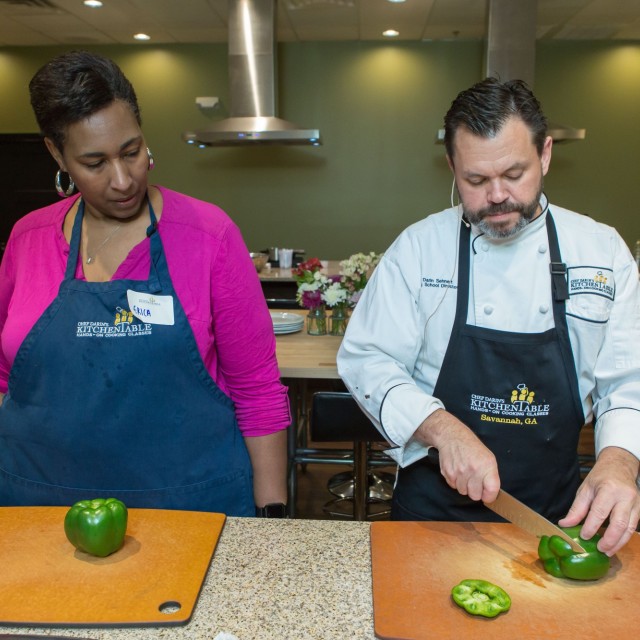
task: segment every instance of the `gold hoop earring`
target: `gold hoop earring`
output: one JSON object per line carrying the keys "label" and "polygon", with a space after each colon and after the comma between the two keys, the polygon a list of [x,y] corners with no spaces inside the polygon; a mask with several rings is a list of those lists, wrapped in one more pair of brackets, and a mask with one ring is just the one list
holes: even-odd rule
{"label": "gold hoop earring", "polygon": [[147,146],[147,151],[149,162],[148,171],[150,171],[154,169],[155,163],[153,155],[149,148]]}
{"label": "gold hoop earring", "polygon": [[58,170],[55,177],[55,189],[59,196],[64,198],[73,195],[75,188],[75,184],[73,180],[69,174],[65,172],[68,177],[68,181],[69,183],[67,189],[63,189],[61,182],[61,176],[63,172],[60,170]]}

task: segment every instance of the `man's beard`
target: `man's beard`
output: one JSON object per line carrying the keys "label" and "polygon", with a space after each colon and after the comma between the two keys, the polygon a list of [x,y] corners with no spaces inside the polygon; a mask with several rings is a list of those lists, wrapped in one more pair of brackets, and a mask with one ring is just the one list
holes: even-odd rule
{"label": "man's beard", "polygon": [[[508,201],[497,204],[475,211],[469,210],[462,204],[463,211],[466,219],[472,224],[477,227],[479,231],[490,238],[501,239],[512,237],[526,227],[535,216],[539,205],[539,201],[542,193],[542,185],[540,185],[537,195],[531,202],[525,204]],[[521,216],[513,226],[509,226],[510,223],[495,223],[491,221],[492,214],[504,213],[519,212]]]}

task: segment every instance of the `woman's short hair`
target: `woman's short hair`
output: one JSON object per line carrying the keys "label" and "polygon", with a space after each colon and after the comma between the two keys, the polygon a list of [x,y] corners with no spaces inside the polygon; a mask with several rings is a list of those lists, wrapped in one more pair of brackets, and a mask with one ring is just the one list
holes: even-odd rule
{"label": "woman's short hair", "polygon": [[142,123],[136,95],[133,87],[122,71],[112,60],[97,54],[84,51],[73,51],[61,55],[48,62],[36,72],[29,85],[31,104],[37,121],[43,135],[51,139],[57,148],[62,152],[65,140],[66,129],[70,125],[87,118],[119,99],[129,105],[138,123]]}
{"label": "woman's short hair", "polygon": [[538,155],[542,155],[547,129],[547,121],[540,104],[527,84],[520,80],[512,80],[505,82],[489,77],[457,95],[445,117],[445,132],[444,141],[447,153],[453,162],[454,152],[453,144],[455,134],[459,127],[463,126],[477,136],[488,138],[497,134],[509,118],[515,116],[520,118],[531,131],[533,142],[537,149]]}

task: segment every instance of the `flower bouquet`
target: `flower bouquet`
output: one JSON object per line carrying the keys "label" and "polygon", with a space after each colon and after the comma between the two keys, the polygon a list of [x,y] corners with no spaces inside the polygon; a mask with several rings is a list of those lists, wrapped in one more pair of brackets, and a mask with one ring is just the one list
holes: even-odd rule
{"label": "flower bouquet", "polygon": [[344,335],[348,319],[349,309],[355,306],[361,295],[367,282],[383,255],[371,252],[354,254],[349,258],[340,262],[340,274],[327,277],[321,272],[322,264],[318,258],[311,258],[292,270],[298,286],[296,299],[299,305],[310,310],[307,320],[307,332],[313,335],[323,335],[327,333],[327,325],[326,306],[332,309],[329,332],[333,335]]}
{"label": "flower bouquet", "polygon": [[361,253],[354,254],[347,259],[340,262],[340,267],[341,281],[344,288],[348,290],[349,306],[355,307],[372,273],[384,254],[383,253],[377,254],[372,251],[367,254]]}
{"label": "flower bouquet", "polygon": [[348,309],[350,298],[350,291],[344,285],[341,275],[336,275],[328,278],[328,282],[322,294],[322,297],[326,305],[332,309],[332,313],[330,319],[330,334],[339,336],[344,335],[348,318]]}
{"label": "flower bouquet", "polygon": [[307,332],[312,335],[325,335],[327,331],[325,304],[323,293],[329,283],[329,279],[321,273],[322,265],[318,258],[311,258],[292,270],[294,276],[298,285],[296,299],[299,305],[309,310],[307,321]]}

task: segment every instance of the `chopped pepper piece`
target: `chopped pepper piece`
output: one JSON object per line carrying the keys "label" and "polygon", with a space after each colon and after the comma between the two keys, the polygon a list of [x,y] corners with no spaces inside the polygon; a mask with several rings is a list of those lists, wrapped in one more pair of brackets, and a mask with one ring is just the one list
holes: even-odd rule
{"label": "chopped pepper piece", "polygon": [[64,524],[65,533],[69,541],[78,549],[95,556],[105,557],[113,553],[123,546],[126,531],[128,515],[127,508],[120,500],[114,498],[83,500],[75,503],[66,514]]}
{"label": "chopped pepper piece", "polygon": [[575,552],[567,542],[558,536],[541,536],[538,548],[538,554],[546,571],[555,577],[562,578],[568,578],[576,580],[596,580],[606,575],[610,566],[610,558],[597,549],[597,543],[601,536],[597,534],[587,541],[580,537],[581,525],[563,529],[567,534],[584,548],[586,553]]}
{"label": "chopped pepper piece", "polygon": [[511,605],[511,599],[507,593],[500,587],[485,580],[471,579],[467,579],[462,581],[452,589],[451,594],[455,603],[469,613],[490,618],[494,617],[501,613],[509,610]]}

